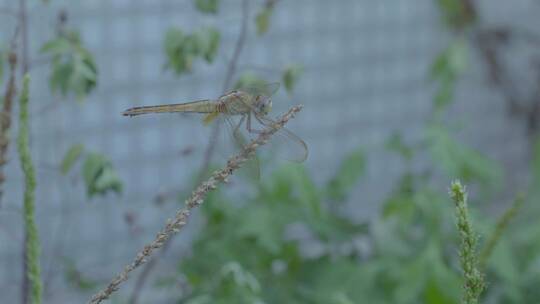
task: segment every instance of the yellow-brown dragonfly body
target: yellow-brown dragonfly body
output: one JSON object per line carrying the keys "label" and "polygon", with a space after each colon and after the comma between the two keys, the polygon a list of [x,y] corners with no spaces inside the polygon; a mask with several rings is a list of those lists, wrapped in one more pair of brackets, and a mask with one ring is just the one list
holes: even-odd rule
{"label": "yellow-brown dragonfly body", "polygon": [[[134,116],[153,113],[173,113],[177,112],[190,113],[205,113],[204,123],[209,123],[219,116],[223,117],[233,128],[233,136],[238,144],[244,141],[237,138],[241,136],[238,131],[242,123],[246,120],[246,128],[249,133],[257,133],[261,131],[252,129],[251,122],[252,115],[263,126],[267,126],[274,122],[267,116],[272,107],[272,102],[270,96],[279,88],[279,84],[275,83],[259,87],[236,90],[229,92],[214,100],[210,99],[183,103],[136,107],[126,110],[122,115],[129,116]],[[282,128],[279,133],[296,143],[294,146],[299,147],[297,157],[293,157],[293,161],[303,162],[307,157],[307,144],[287,129]],[[233,124],[230,119],[231,116],[242,116],[237,124]]]}

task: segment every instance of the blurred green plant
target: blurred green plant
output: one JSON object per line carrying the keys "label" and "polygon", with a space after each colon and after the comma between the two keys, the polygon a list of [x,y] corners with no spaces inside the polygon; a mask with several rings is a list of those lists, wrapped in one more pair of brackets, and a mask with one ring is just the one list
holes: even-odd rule
{"label": "blurred green plant", "polygon": [[41,250],[40,245],[38,229],[36,222],[35,207],[36,175],[34,166],[32,160],[29,142],[29,94],[30,78],[27,73],[23,79],[23,85],[20,97],[19,130],[19,134],[17,140],[17,144],[22,170],[24,174],[24,202],[23,206],[24,214],[24,224],[27,237],[25,239],[27,271],[24,275],[27,276],[30,284],[30,300],[32,304],[40,304],[42,299],[42,289],[40,258],[40,254]]}
{"label": "blurred green plant", "polygon": [[464,280],[463,287],[463,304],[477,304],[481,293],[485,290],[484,276],[479,269],[478,265],[477,242],[478,237],[473,229],[468,209],[467,194],[464,186],[458,181],[454,181],[451,185],[450,190],[450,195],[455,205],[457,222],[456,224],[460,237],[460,249],[459,253],[461,266],[463,273]]}
{"label": "blurred green plant", "polygon": [[[341,274],[355,276],[356,270],[352,267],[356,254],[353,245],[352,234],[366,233],[366,224],[357,223],[326,205],[319,199],[329,193],[337,193],[316,186],[303,167],[295,165],[285,166],[274,172],[272,177],[261,184],[257,195],[245,204],[239,205],[224,199],[223,193],[213,193],[203,207],[206,224],[197,241],[193,244],[194,255],[180,264],[179,268],[186,276],[195,291],[182,299],[181,303],[198,303],[202,298],[204,303],[243,303],[257,301],[261,303],[295,303],[320,298],[320,303],[328,303],[331,298],[334,304],[355,289],[353,282],[327,295],[323,287]],[[224,269],[232,266],[235,271],[241,273],[242,279],[234,279],[223,285],[223,279],[212,276],[216,269]],[[312,237],[310,244],[287,232],[295,227],[302,229]],[[307,257],[303,256],[304,246],[316,246],[320,249],[318,254]],[[336,258],[343,266],[339,269],[333,270],[330,261]],[[344,252],[334,251],[339,245],[349,249]],[[346,162],[358,163],[357,157],[349,157]],[[349,181],[343,188],[350,188],[355,181]],[[331,277],[324,275],[333,273]]]}
{"label": "blurred green plant", "polygon": [[456,38],[445,50],[440,53],[432,65],[430,77],[434,81],[438,82],[438,86],[434,100],[435,106],[437,110],[446,107],[454,98],[454,92],[458,80],[458,76],[467,68],[467,60],[468,56],[467,45],[464,39]]}
{"label": "blurred green plant", "polygon": [[215,14],[218,12],[219,4],[220,0],[195,0],[195,5],[198,10],[204,13]]}
{"label": "blurred green plant", "polygon": [[[96,195],[104,195],[110,191],[118,193],[122,192],[123,185],[112,164],[105,155],[94,152],[88,152],[86,155],[82,165],[82,176],[86,186],[88,198],[90,198]],[[84,146],[81,144],[76,144],[70,147],[64,156],[60,166],[62,174],[66,175],[81,157],[84,153]]]}
{"label": "blurred green plant", "polygon": [[67,258],[64,261],[64,275],[67,283],[81,291],[89,291],[94,289],[98,286],[98,282],[85,276],[77,267],[76,263],[72,260]]}
{"label": "blurred green plant", "polygon": [[477,19],[476,11],[474,5],[471,0],[437,0],[444,21],[447,26],[452,29],[460,31],[466,29],[475,23]]}
{"label": "blurred green plant", "polygon": [[291,94],[295,87],[299,79],[303,72],[303,68],[302,66],[297,64],[293,64],[286,67],[283,73],[282,77],[282,81],[286,90],[289,94]]}
{"label": "blurred green plant", "polygon": [[66,95],[71,92],[74,93],[77,99],[81,100],[95,88],[97,83],[97,67],[91,54],[83,45],[78,33],[74,31],[65,31],[57,37],[45,43],[41,49],[41,53],[52,56],[50,80],[49,81],[52,92],[60,91],[61,95]]}
{"label": "blurred green plant", "polygon": [[194,62],[198,58],[203,58],[208,64],[213,62],[219,48],[220,40],[220,33],[216,28],[210,27],[206,27],[198,30],[190,34],[186,34],[180,29],[176,28],[172,28],[168,30],[165,36],[164,44],[167,60],[165,67],[171,69],[178,75],[192,71]]}

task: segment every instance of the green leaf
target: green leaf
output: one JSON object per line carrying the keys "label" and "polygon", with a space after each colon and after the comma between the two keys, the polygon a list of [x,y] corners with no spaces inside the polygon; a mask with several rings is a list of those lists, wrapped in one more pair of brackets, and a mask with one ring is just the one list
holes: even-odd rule
{"label": "green leaf", "polygon": [[73,71],[73,63],[64,63],[62,64],[54,64],[52,72],[49,81],[51,89],[54,92],[58,90],[64,95],[68,93],[70,79]]}
{"label": "green leaf", "polygon": [[385,146],[388,150],[396,152],[401,155],[404,159],[408,161],[412,159],[414,153],[413,149],[405,144],[400,134],[399,133],[395,133],[391,135],[391,136],[386,142]]}
{"label": "green leaf", "polygon": [[198,58],[202,58],[209,63],[213,62],[219,48],[220,34],[218,30],[212,27],[199,30],[191,34],[184,34],[180,29],[172,28],[168,30],[165,36],[164,46],[167,59],[165,67],[173,69],[175,73],[179,75],[192,70],[194,62]]}
{"label": "green leaf", "polygon": [[364,173],[365,169],[365,159],[364,152],[360,149],[356,149],[343,160],[337,173],[329,182],[327,186],[327,192],[330,199],[340,201],[344,200],[351,189],[357,182]]}
{"label": "green leaf", "polygon": [[65,267],[65,278],[67,283],[75,287],[81,291],[90,291],[96,288],[98,284],[96,281],[89,278],[84,275],[77,267],[74,261],[70,259],[64,259]]}
{"label": "green leaf", "polygon": [[195,4],[197,9],[203,13],[216,14],[218,11],[219,4],[219,0],[195,0]]}
{"label": "green leaf", "polygon": [[47,42],[41,47],[40,52],[43,53],[53,55],[57,55],[55,56],[66,54],[72,52],[72,44],[68,39],[61,37],[49,41]]}
{"label": "green leaf", "polygon": [[489,159],[477,151],[473,150],[453,139],[446,128],[441,125],[433,124],[428,128],[427,135],[430,145],[429,150],[433,159],[448,176],[452,178],[459,178],[465,181],[478,181],[483,187],[495,188],[499,186],[502,176],[502,170],[498,164]]}
{"label": "green leaf", "polygon": [[286,68],[283,74],[282,79],[285,88],[289,94],[292,93],[293,90],[299,78],[303,71],[303,67],[299,65],[291,65]]}
{"label": "green leaf", "polygon": [[97,68],[91,53],[82,46],[78,33],[74,32],[67,32],[61,36],[44,44],[41,49],[41,53],[49,54],[53,56],[51,67],[50,79],[49,79],[51,90],[55,93],[58,89],[62,95],[66,95],[71,92],[80,100],[94,89],[97,83]]}
{"label": "green leaf", "polygon": [[445,22],[449,26],[454,29],[462,29],[473,24],[476,20],[476,15],[474,9],[470,10],[467,6],[467,2],[451,0],[437,0],[438,4]]}
{"label": "green leaf", "polygon": [[209,63],[212,63],[218,51],[220,43],[220,33],[217,29],[213,28],[209,28],[205,30],[205,37],[204,41],[203,50],[202,49],[204,59]]}
{"label": "green leaf", "polygon": [[467,44],[461,37],[453,41],[435,60],[432,65],[430,75],[431,79],[437,81],[439,85],[435,95],[435,101],[436,109],[441,109],[447,105],[452,101],[454,92],[458,77],[467,67],[468,55]]}
{"label": "green leaf", "polygon": [[262,35],[264,34],[268,31],[270,24],[270,19],[272,15],[273,11],[273,7],[265,7],[258,13],[255,20],[257,32],[258,35]]}
{"label": "green leaf", "polygon": [[61,163],[61,171],[64,175],[68,173],[71,168],[81,155],[84,150],[84,145],[82,144],[76,144],[72,146],[71,146],[69,150],[66,153]]}
{"label": "green leaf", "polygon": [[87,193],[89,197],[91,197],[97,194],[103,195],[110,191],[118,193],[122,192],[122,184],[119,178],[113,169],[111,163],[104,155],[97,153],[89,153],[83,165],[83,177],[87,187]]}
{"label": "green leaf", "polygon": [[249,72],[245,72],[247,73],[242,74],[237,81],[234,87],[236,89],[244,88],[257,87],[262,87],[269,83],[262,78],[255,74]]}

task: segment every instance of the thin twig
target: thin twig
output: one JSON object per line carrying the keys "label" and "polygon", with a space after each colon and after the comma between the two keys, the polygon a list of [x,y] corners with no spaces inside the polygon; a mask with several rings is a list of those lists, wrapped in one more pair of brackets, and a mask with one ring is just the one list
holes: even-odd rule
{"label": "thin twig", "polygon": [[[19,10],[18,15],[19,21],[19,25],[21,32],[21,66],[23,74],[26,75],[29,70],[28,44],[29,46],[28,33],[28,24],[27,9],[26,0],[19,0]],[[28,257],[28,249],[26,245],[29,239],[29,231],[25,229],[24,234],[24,240],[22,252],[22,271],[23,275],[21,287],[21,300],[22,304],[27,304],[28,302],[29,279],[27,275],[29,268],[27,257]]]}
{"label": "thin twig", "polygon": [[[0,171],[7,162],[7,154],[9,143],[10,142],[8,133],[11,126],[11,117],[13,101],[16,94],[16,76],[17,60],[16,49],[19,27],[17,26],[10,44],[10,50],[8,55],[9,71],[9,77],[4,97],[4,103],[0,118]],[[2,171],[0,174],[0,186],[3,184],[6,178]],[[3,192],[2,189],[0,189],[0,204]]]}
{"label": "thin twig", "polygon": [[26,0],[19,0],[19,19],[22,37],[21,46],[22,57],[21,64],[23,74],[28,73],[29,69],[29,45],[28,24],[28,20]]}
{"label": "thin twig", "polygon": [[[249,0],[243,0],[242,5],[242,19],[240,33],[238,37],[232,57],[228,65],[223,85],[222,92],[226,92],[230,87],[238,66],[238,61],[245,44],[249,21]],[[202,181],[209,168],[213,156],[215,152],[216,143],[219,135],[219,124],[214,124],[212,128],[208,145],[204,152],[203,161],[196,180],[198,182]],[[154,259],[146,265],[139,277],[138,277],[128,303],[132,304],[136,304],[138,300],[138,297],[150,273],[157,263],[155,260],[158,257],[154,257]],[[165,246],[162,251],[161,254],[165,253],[169,246]]]}
{"label": "thin twig", "polygon": [[94,295],[88,303],[93,304],[97,304],[110,297],[110,295],[120,288],[120,284],[129,279],[128,275],[134,270],[147,262],[155,250],[163,247],[170,238],[186,225],[192,210],[202,204],[208,192],[217,188],[218,184],[228,182],[228,178],[247,161],[253,157],[258,147],[267,143],[271,136],[279,130],[302,109],[301,104],[293,107],[273,124],[259,134],[257,138],[253,140],[248,144],[236,155],[231,157],[224,168],[213,173],[209,179],[199,185],[192,194],[185,202],[185,207],[179,210],[172,220],[167,220],[166,226],[159,232],[154,240],[143,248],[136,256],[133,261],[129,264],[111,281],[107,287]]}
{"label": "thin twig", "polygon": [[137,278],[134,285],[131,295],[127,303],[132,304],[137,304],[139,296],[145,284],[147,279],[159,260],[159,257],[163,256],[173,242],[168,242],[164,244],[161,253],[160,251],[159,256],[155,256],[151,258],[149,262],[145,265],[141,273]]}
{"label": "thin twig", "polygon": [[[244,47],[248,29],[249,11],[249,0],[243,0],[242,5],[242,22],[240,32],[233,54],[233,56],[230,61],[227,69],[223,86],[222,91],[225,92],[229,89],[237,68],[239,57]],[[197,181],[201,181],[208,170],[213,156],[215,152],[215,148],[219,132],[219,124],[214,124],[211,131],[209,142],[204,154],[203,160]]]}
{"label": "thin twig", "polygon": [[510,222],[514,218],[524,202],[524,197],[520,194],[515,200],[510,208],[506,210],[502,216],[498,219],[494,231],[486,242],[479,254],[478,262],[480,269],[483,269],[488,260]]}

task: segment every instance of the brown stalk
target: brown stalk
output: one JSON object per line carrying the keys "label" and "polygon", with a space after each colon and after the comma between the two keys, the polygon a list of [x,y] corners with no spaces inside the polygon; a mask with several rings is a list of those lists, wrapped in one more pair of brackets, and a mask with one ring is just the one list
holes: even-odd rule
{"label": "brown stalk", "polygon": [[[9,77],[4,97],[4,102],[0,118],[0,170],[4,167],[7,162],[7,152],[9,145],[9,130],[11,126],[11,117],[13,104],[13,100],[16,94],[16,78],[17,56],[13,50],[8,54],[9,70]],[[4,173],[0,172],[0,186],[3,184],[6,178]],[[3,192],[0,188],[0,200]]]}
{"label": "brown stalk", "polygon": [[134,270],[147,262],[156,249],[163,247],[172,236],[177,233],[186,225],[192,210],[202,204],[208,192],[217,188],[218,184],[228,182],[229,177],[247,161],[253,157],[258,147],[268,142],[272,135],[278,131],[303,108],[300,104],[292,108],[250,142],[236,155],[229,158],[225,167],[215,172],[205,181],[200,184],[185,202],[185,207],[177,211],[174,218],[167,220],[165,227],[160,231],[152,242],[143,247],[141,251],[137,253],[133,261],[129,264],[110,282],[108,286],[94,295],[88,303],[93,304],[101,303],[104,300],[109,298],[111,294],[118,290],[121,284],[129,279],[129,274]]}
{"label": "brown stalk", "polygon": [[[242,5],[242,20],[240,32],[233,52],[233,56],[228,65],[222,90],[225,93],[230,87],[238,66],[238,62],[241,52],[244,47],[248,29],[249,19],[249,0],[243,0]],[[211,160],[215,152],[216,143],[219,135],[219,126],[215,123],[212,128],[208,145],[204,152],[203,161],[196,180],[200,183],[202,181],[209,168]],[[137,279],[132,293],[128,301],[131,304],[136,304],[140,293],[150,273],[157,263],[157,257],[154,257],[145,267],[140,275]],[[168,250],[170,243],[167,243],[162,250],[162,254]]]}

